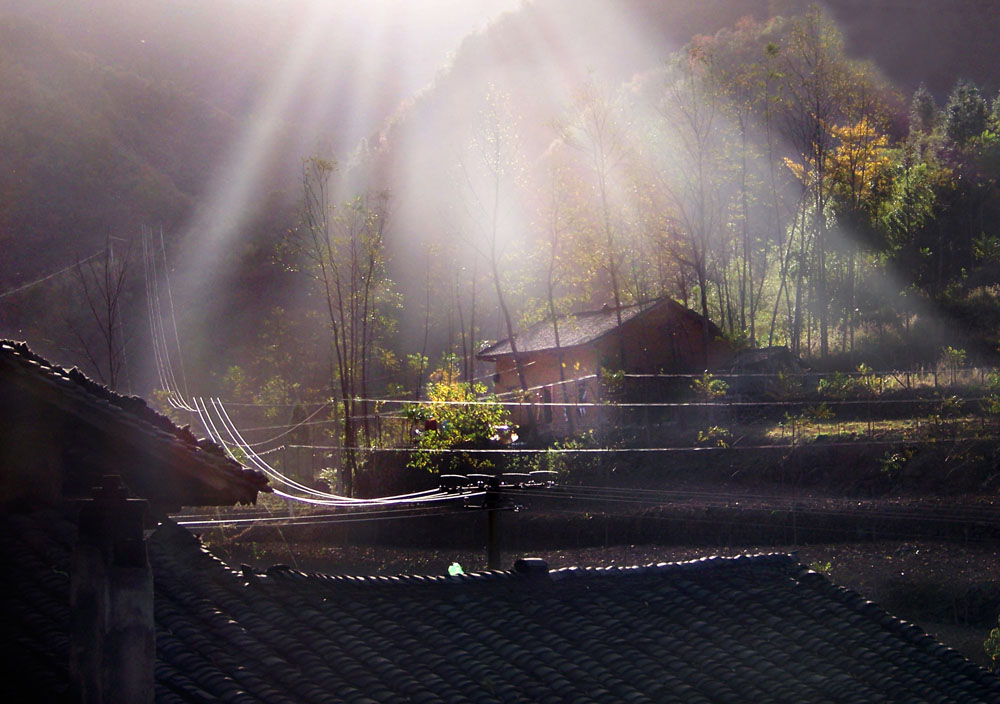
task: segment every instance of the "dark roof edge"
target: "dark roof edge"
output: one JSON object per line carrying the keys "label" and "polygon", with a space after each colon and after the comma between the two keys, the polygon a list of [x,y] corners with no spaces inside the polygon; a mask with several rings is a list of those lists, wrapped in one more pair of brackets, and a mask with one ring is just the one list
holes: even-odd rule
{"label": "dark roof edge", "polygon": [[174,443],[173,447],[183,452],[188,461],[195,463],[191,468],[183,467],[190,472],[200,468],[212,468],[220,473],[219,480],[239,488],[233,503],[242,503],[255,500],[257,492],[271,490],[266,476],[258,470],[246,467],[229,457],[223,448],[210,440],[196,438],[188,426],[179,427],[166,416],[151,408],[142,397],[122,395],[91,379],[76,367],[68,369],[49,361],[31,350],[27,343],[9,340],[0,340],[0,363],[5,363],[19,375],[36,376],[46,383],[62,385],[64,395],[73,396],[91,405],[90,410],[101,416],[110,418],[122,413],[112,422],[124,422],[137,428],[145,426],[147,433],[164,441]]}
{"label": "dark roof edge", "polygon": [[802,585],[822,593],[832,601],[838,602],[864,618],[874,622],[889,632],[909,642],[932,657],[942,660],[948,660],[951,666],[961,670],[965,676],[983,685],[992,687],[1000,691],[1000,682],[995,675],[978,666],[956,650],[942,643],[915,624],[896,617],[878,604],[866,598],[854,590],[833,584],[825,575],[799,564],[795,578]]}
{"label": "dark roof edge", "polygon": [[0,347],[5,346],[11,347],[22,358],[54,373],[62,373],[79,387],[97,398],[102,399],[157,429],[172,435],[186,444],[196,446],[208,453],[222,457],[226,456],[222,447],[207,439],[197,439],[188,427],[178,427],[169,418],[150,407],[144,398],[137,396],[125,396],[91,379],[77,367],[65,368],[46,359],[31,350],[27,343],[9,340],[0,340]]}
{"label": "dark roof edge", "polygon": [[[664,296],[619,307],[618,309],[623,311],[642,306],[648,306],[647,310],[651,310],[661,303],[674,304],[684,311],[692,313],[700,318],[700,314],[685,307],[668,296]],[[514,354],[510,351],[494,354],[489,351],[505,344],[509,345],[510,338],[504,338],[484,348],[474,356],[478,359],[489,361],[495,361],[498,357],[509,356]],[[560,345],[560,349],[569,350],[584,346],[614,333],[617,328],[617,324],[614,327],[575,344]],[[557,319],[562,320],[609,313],[617,310],[612,307],[597,309],[559,315]],[[551,320],[542,320],[528,327],[525,333],[543,324],[551,324]],[[533,351],[537,352],[557,348],[552,347]],[[623,321],[623,325],[632,321],[635,316],[627,321]],[[642,314],[647,311],[640,311],[637,316]],[[518,337],[516,332],[514,338]]]}
{"label": "dark roof edge", "polygon": [[666,577],[683,574],[707,572],[717,570],[747,568],[769,568],[793,576],[804,570],[794,555],[785,553],[767,553],[732,557],[715,556],[686,561],[625,567],[566,567],[553,570],[542,576],[537,570],[526,571],[517,569],[476,572],[456,575],[426,575],[360,576],[300,571],[281,564],[252,572],[260,583],[338,583],[358,586],[399,585],[463,585],[490,584],[500,581],[536,583],[540,577],[568,584],[596,579],[617,578]]}

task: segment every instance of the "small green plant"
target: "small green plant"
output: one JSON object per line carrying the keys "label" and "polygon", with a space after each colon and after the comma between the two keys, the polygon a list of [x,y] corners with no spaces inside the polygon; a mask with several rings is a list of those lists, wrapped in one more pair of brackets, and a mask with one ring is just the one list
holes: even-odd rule
{"label": "small green plant", "polygon": [[724,396],[728,390],[728,384],[723,380],[716,378],[706,370],[701,377],[694,379],[691,385],[691,389],[696,395],[700,399],[704,401],[711,401]]}
{"label": "small green plant", "polygon": [[810,425],[815,423],[829,421],[836,417],[833,411],[825,401],[817,405],[812,405],[805,408],[800,415],[800,420],[803,424]]}
{"label": "small green plant", "polygon": [[612,370],[601,366],[600,371],[602,387],[606,393],[611,395],[621,393],[625,387],[625,370],[621,369]]}
{"label": "small green plant", "polygon": [[995,672],[1000,668],[1000,617],[998,617],[998,627],[991,630],[987,638],[984,643],[984,649],[991,659],[992,665]]}
{"label": "small green plant", "polygon": [[964,404],[964,400],[956,395],[951,395],[942,399],[938,407],[937,414],[940,418],[956,417],[962,414]]}
{"label": "small green plant", "polygon": [[825,401],[819,404],[807,407],[797,415],[786,412],[780,425],[791,429],[793,446],[796,442],[796,438],[801,439],[803,432],[818,423],[830,421],[835,417],[833,411]]}
{"label": "small green plant", "polygon": [[942,348],[939,360],[939,366],[945,371],[950,373],[952,385],[957,384],[957,376],[958,372],[965,364],[967,357],[967,352],[963,349],[948,346]]}
{"label": "small green plant", "polygon": [[881,378],[873,372],[873,368],[862,362],[856,369],[857,373],[853,375],[837,372],[820,380],[817,387],[817,391],[820,395],[837,399],[860,398],[874,395],[877,393]]}
{"label": "small green plant", "polygon": [[830,376],[824,377],[818,382],[817,391],[820,395],[837,399],[845,399],[854,395],[856,390],[856,384],[854,379],[839,371]]}
{"label": "small green plant", "polygon": [[989,392],[983,400],[983,412],[988,415],[995,416],[1000,415],[1000,372],[992,371],[986,378],[986,387]]}
{"label": "small green plant", "polygon": [[801,396],[803,390],[803,386],[801,378],[795,375],[790,375],[783,371],[777,373],[775,395],[779,399],[789,399]]}
{"label": "small green plant", "polygon": [[873,368],[865,363],[860,363],[857,368],[856,385],[869,395],[876,395],[880,387],[881,377],[873,373]]}
{"label": "small green plant", "polygon": [[534,469],[555,472],[561,480],[565,480],[574,475],[586,474],[597,468],[600,462],[600,453],[578,452],[579,450],[595,448],[598,446],[593,430],[590,430],[576,438],[569,438],[555,441],[546,453],[538,453]]}
{"label": "small green plant", "polygon": [[901,451],[886,451],[883,456],[878,460],[881,472],[885,475],[891,478],[897,477],[905,465],[913,457],[913,450],[908,449]]}
{"label": "small green plant", "polygon": [[809,564],[809,569],[821,574],[828,575],[832,572],[832,563],[829,561],[825,562],[815,561]]}
{"label": "small green plant", "polygon": [[700,446],[711,446],[723,448],[729,447],[732,441],[732,434],[729,429],[722,427],[713,425],[703,431],[699,431],[696,444]]}

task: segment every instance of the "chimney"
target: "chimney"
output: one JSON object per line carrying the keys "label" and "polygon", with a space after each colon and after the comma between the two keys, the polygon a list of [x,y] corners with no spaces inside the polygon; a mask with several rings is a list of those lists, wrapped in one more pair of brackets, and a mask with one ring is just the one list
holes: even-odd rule
{"label": "chimney", "polygon": [[525,578],[536,580],[547,579],[549,572],[547,562],[540,558],[526,557],[515,560],[513,572]]}
{"label": "chimney", "polygon": [[79,702],[86,704],[113,704],[119,702],[152,704],[155,657],[155,631],[153,613],[153,581],[143,534],[143,519],[146,509],[146,501],[128,498],[119,476],[105,476],[101,487],[94,488],[94,499],[84,501],[79,515],[79,539],[72,556],[70,605],[72,624],[69,674]]}

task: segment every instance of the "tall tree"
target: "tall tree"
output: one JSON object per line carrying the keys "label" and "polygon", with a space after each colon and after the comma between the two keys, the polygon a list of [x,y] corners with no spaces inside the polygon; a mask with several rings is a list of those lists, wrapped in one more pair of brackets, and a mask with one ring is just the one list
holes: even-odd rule
{"label": "tall tree", "polygon": [[391,294],[391,282],[386,274],[383,236],[388,213],[388,195],[360,196],[337,209],[330,200],[330,181],[336,167],[332,162],[319,158],[309,158],[303,164],[303,226],[294,232],[293,242],[320,289],[330,329],[336,372],[335,383],[339,386],[344,446],[343,476],[345,491],[351,496],[359,464],[357,453],[360,432],[366,444],[370,443],[369,384],[372,360],[377,348],[377,336],[387,325],[383,307]]}
{"label": "tall tree", "polygon": [[966,81],[959,81],[950,95],[945,108],[945,130],[947,137],[959,147],[964,147],[972,138],[980,136],[988,125],[989,110],[986,102],[979,90],[973,83]]}
{"label": "tall tree", "polygon": [[476,228],[481,236],[473,239],[483,243],[476,248],[487,261],[503,325],[509,340],[521,391],[527,392],[528,386],[516,338],[512,311],[501,265],[502,250],[511,248],[514,235],[511,222],[517,202],[513,189],[519,184],[522,161],[521,147],[518,140],[518,121],[511,107],[510,96],[491,85],[483,97],[480,115],[474,126],[474,134],[460,165],[464,183],[465,203],[472,226]]}
{"label": "tall tree", "polygon": [[932,133],[937,127],[940,121],[940,113],[933,95],[929,91],[924,83],[920,83],[913,95],[911,102],[910,115],[910,123],[911,129],[920,131],[926,134]]}
{"label": "tall tree", "polygon": [[76,324],[70,323],[71,329],[99,380],[113,390],[119,390],[122,373],[126,366],[126,344],[122,314],[131,256],[132,240],[128,240],[125,247],[116,253],[112,236],[105,238],[104,253],[84,260],[77,260],[74,271],[87,313],[95,328],[97,340]]}
{"label": "tall tree", "polygon": [[832,184],[833,207],[842,233],[842,241],[847,250],[844,289],[841,293],[843,305],[842,334],[841,346],[844,351],[853,350],[855,329],[858,321],[856,300],[857,266],[861,254],[882,249],[884,244],[876,233],[882,204],[891,194],[891,161],[887,151],[888,137],[877,129],[872,121],[865,117],[857,124],[832,127],[838,144],[830,159],[829,173]]}
{"label": "tall tree", "polygon": [[[782,69],[785,76],[785,129],[802,158],[803,175],[801,179],[810,196],[814,244],[814,266],[812,270],[812,284],[820,334],[820,355],[825,358],[829,352],[828,329],[829,307],[826,264],[828,241],[826,208],[829,195],[829,183],[827,176],[828,157],[834,142],[830,129],[843,102],[847,81],[843,65],[842,38],[835,24],[814,6],[803,16],[792,21],[782,52]],[[796,316],[793,332],[793,346],[798,347],[801,323],[800,304],[801,298],[797,295]],[[800,276],[807,270],[803,250],[799,262]]]}
{"label": "tall tree", "polygon": [[616,317],[618,348],[617,367],[624,369],[627,364],[621,310],[624,303],[620,253],[622,186],[630,155],[629,131],[620,97],[601,86],[592,76],[577,93],[572,108],[575,114],[563,130],[563,140],[578,151],[582,165],[589,173],[588,186],[596,202],[599,239],[594,242],[609,279]]}
{"label": "tall tree", "polygon": [[707,361],[710,339],[710,279],[714,267],[721,264],[723,245],[722,240],[729,220],[732,190],[732,173],[726,151],[730,137],[722,110],[723,102],[711,75],[712,56],[706,49],[705,40],[697,40],[678,56],[666,76],[665,84],[656,103],[658,135],[651,139],[657,145],[654,170],[670,219],[666,224],[668,231],[664,241],[674,257],[690,271],[697,289],[702,320],[702,339]]}

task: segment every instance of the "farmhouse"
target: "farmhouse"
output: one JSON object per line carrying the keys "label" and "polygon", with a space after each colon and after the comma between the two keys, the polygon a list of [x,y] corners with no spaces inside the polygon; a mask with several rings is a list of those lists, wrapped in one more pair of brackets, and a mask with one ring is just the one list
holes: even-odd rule
{"label": "farmhouse", "polygon": [[[550,320],[542,321],[515,335],[514,340],[530,392],[525,401],[536,405],[520,409],[514,420],[520,425],[558,434],[569,430],[595,427],[608,418],[600,418],[592,405],[602,399],[601,372],[623,370],[626,374],[696,373],[719,366],[731,358],[731,347],[718,327],[695,312],[667,297],[621,308],[621,338],[618,329],[618,310],[611,307],[559,317],[555,327]],[[510,340],[502,340],[479,351],[477,359],[495,362],[494,388],[498,394],[514,392],[521,388]],[[706,327],[709,343],[704,343]]]}

